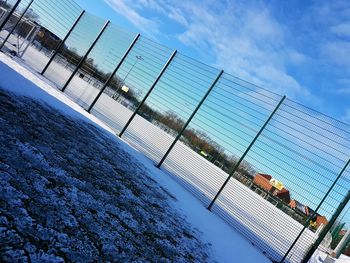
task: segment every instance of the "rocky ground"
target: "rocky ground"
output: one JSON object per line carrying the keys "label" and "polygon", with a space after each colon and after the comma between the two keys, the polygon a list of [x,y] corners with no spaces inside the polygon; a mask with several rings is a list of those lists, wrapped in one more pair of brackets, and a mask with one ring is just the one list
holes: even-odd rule
{"label": "rocky ground", "polygon": [[25,97],[17,97],[0,89],[0,262],[192,262],[210,262],[209,245],[200,241],[200,233],[191,227],[182,214],[172,207],[170,201],[173,197],[148,176],[148,170],[122,149],[122,145],[100,129],[90,124],[68,117],[46,105]]}

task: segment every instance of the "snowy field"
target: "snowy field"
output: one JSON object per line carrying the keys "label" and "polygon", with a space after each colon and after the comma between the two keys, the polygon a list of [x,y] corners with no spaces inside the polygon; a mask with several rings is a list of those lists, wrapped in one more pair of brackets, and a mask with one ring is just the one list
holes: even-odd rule
{"label": "snowy field", "polygon": [[[303,227],[301,224],[249,189],[233,178],[227,185],[214,206],[213,211],[217,213],[261,250],[274,260],[279,260],[288,249]],[[182,184],[207,206],[221,187],[228,175],[222,170],[196,153],[181,142],[178,142],[164,163],[162,168]],[[124,140],[143,153],[156,163],[158,163],[175,138],[140,116],[137,115],[123,136]],[[106,124],[118,134],[133,112],[114,100],[106,94],[102,94],[91,113]],[[75,75],[65,92],[70,98],[86,109],[91,103],[98,93],[98,89]],[[300,240],[292,251],[289,260],[293,262],[299,262],[303,257],[306,250],[314,242],[316,235],[307,229]],[[61,64],[54,61],[44,76],[60,88],[71,73]],[[28,61],[35,61],[36,57],[44,56],[33,48],[24,58]]]}
{"label": "snowy field", "polygon": [[[328,255],[320,250],[317,250],[312,257],[309,262],[316,263],[321,263],[325,262],[327,256]],[[348,263],[350,262],[350,258],[347,256],[342,254],[338,259],[331,259],[335,260],[335,263]]]}
{"label": "snowy field", "polygon": [[[0,62],[0,111],[1,131],[0,141],[2,152],[0,162],[0,236],[1,261],[48,262],[77,261],[81,262],[98,261],[143,262],[270,262],[244,239],[213,214],[208,211],[194,198],[163,172],[155,168],[150,161],[118,139],[97,119],[83,111],[62,94],[1,53],[0,60],[23,74],[27,72],[28,80]],[[30,80],[34,81],[40,88],[34,85]]]}
{"label": "snowy field", "polygon": [[[279,260],[283,254],[289,247],[302,228],[301,224],[237,181],[232,178],[212,209],[256,246],[274,260]],[[179,141],[174,148],[163,165],[164,171],[168,171],[171,176],[183,185],[207,206],[221,186],[228,175],[223,171],[197,154],[185,145]],[[170,145],[174,138],[148,121],[137,115],[122,138],[131,145],[148,156],[152,160],[157,163]],[[119,132],[131,115],[131,111],[105,94],[103,94],[93,109],[91,113],[114,131]],[[91,103],[98,90],[80,78],[75,76],[65,92],[73,100],[85,108]],[[300,262],[306,250],[316,238],[313,232],[307,230],[291,253],[289,260],[293,262]],[[70,73],[64,66],[55,61],[44,76],[52,81],[52,85],[59,87],[63,85]],[[38,65],[42,65],[45,56],[30,46],[23,57],[24,61],[37,71],[39,70]],[[47,80],[38,75],[43,85]],[[34,78],[34,74],[26,71],[26,75],[33,75],[29,78]],[[39,64],[35,66],[37,60]]]}
{"label": "snowy field", "polygon": [[[213,210],[232,225],[262,250],[271,253],[276,258],[287,249],[296,234],[301,229],[301,225],[262,198],[234,180],[231,181]],[[205,261],[234,262],[267,262],[268,260],[259,253],[235,232],[223,225],[223,222],[212,216],[190,195],[179,188],[177,184],[170,180],[170,192],[160,186],[160,191],[173,202],[174,196],[177,200],[171,207],[177,206],[177,210],[182,210],[190,218],[190,222],[200,229],[201,234],[188,227],[202,237],[203,242],[198,240],[198,250],[203,261],[206,256]],[[132,150],[131,155],[142,161],[146,167],[145,174],[152,177],[165,186],[169,186],[169,174],[189,190],[206,205],[216,192],[227,175],[223,171],[201,157],[183,144],[178,142],[164,165],[167,175],[154,168],[150,161]],[[131,111],[104,94],[96,105],[92,113],[99,119],[97,119],[83,111],[69,99],[52,87],[56,85],[33,72],[18,59],[20,65],[0,53],[0,59],[7,64],[48,92],[70,106],[75,111],[69,110],[70,117],[81,119],[83,115],[89,119],[83,119],[89,122],[89,131],[97,123],[110,132],[118,132],[132,113]],[[125,134],[123,138],[134,147],[144,153],[153,160],[157,162],[170,144],[173,138],[152,124],[137,115],[135,119]],[[66,92],[69,97],[85,108],[89,105],[98,91],[80,78],[75,77]],[[0,75],[2,86],[20,93],[20,94],[37,98],[42,96],[37,94],[37,88],[25,81],[19,85],[15,78],[22,78],[18,76],[3,78],[12,74],[3,73],[9,69],[0,68]],[[292,251],[290,261],[298,262],[305,251],[305,247],[315,239],[313,232],[307,231],[302,239],[302,244]],[[58,63],[54,62],[57,73],[52,69],[48,71],[48,76],[59,85],[70,73]],[[37,50],[29,48],[24,57],[26,63],[34,63],[32,58],[42,56]],[[62,104],[58,108],[56,99],[50,96],[44,96],[44,101],[62,111]],[[287,233],[282,233],[277,225],[287,223],[294,225]],[[323,257],[316,254],[311,262],[323,262]],[[203,215],[215,221],[215,226],[203,219]],[[270,221],[269,213],[274,213],[279,219]],[[120,144],[117,146],[130,153],[130,148]],[[39,70],[44,61],[42,57],[39,68],[37,64],[34,70]],[[265,216],[261,214],[261,207],[268,211]],[[342,257],[340,262],[349,262],[347,257]],[[47,257],[48,255],[38,253],[37,257]],[[23,85],[32,87],[29,89],[23,89]],[[212,244],[210,250],[206,243],[208,242]],[[154,174],[162,176],[154,178]],[[23,152],[30,152],[32,148]],[[67,113],[66,106],[63,111]],[[102,131],[97,129],[97,134]],[[25,249],[23,253],[29,253]],[[83,125],[80,121],[78,125]]]}

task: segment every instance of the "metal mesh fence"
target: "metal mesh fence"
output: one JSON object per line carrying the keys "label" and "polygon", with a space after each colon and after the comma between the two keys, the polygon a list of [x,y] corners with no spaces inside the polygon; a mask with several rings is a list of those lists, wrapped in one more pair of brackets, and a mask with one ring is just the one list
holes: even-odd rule
{"label": "metal mesh fence", "polygon": [[[106,30],[102,35],[100,39],[90,53],[78,71],[70,82],[65,92],[70,96],[85,109],[89,107],[101,88],[102,88],[112,73],[113,69],[119,64],[124,54],[134,37],[134,34],[127,32],[113,25],[109,25]],[[106,91],[112,96],[114,89],[118,89],[120,83],[120,79],[116,79],[111,84]]]}
{"label": "metal mesh fence", "polygon": [[[180,168],[175,158],[183,158],[181,169],[183,171],[182,175],[186,177],[190,175],[196,180],[202,180],[203,185],[207,185],[209,191],[204,191],[208,200],[213,198],[227,176],[226,173],[230,171],[235,163],[242,154],[267,118],[270,113],[281,98],[280,96],[272,93],[264,94],[266,91],[238,79],[227,74],[224,74],[212,91],[186,130],[174,149],[165,162],[165,166],[175,172]],[[184,160],[191,160],[191,158],[182,154],[184,148],[192,148],[189,154],[193,156],[206,167],[193,165],[197,162]],[[201,141],[201,145],[194,143],[195,139]],[[205,200],[206,205],[210,204]],[[264,95],[262,99],[258,97]],[[213,177],[212,174],[218,174]],[[212,171],[208,173],[205,171]]]}
{"label": "metal mesh fence", "polygon": [[[143,106],[140,110],[140,116],[149,115],[150,124],[155,127],[144,133],[144,118],[136,118],[131,124],[125,133],[124,137],[153,160],[159,162],[188,118],[215,78],[219,71],[180,54],[176,54],[174,58],[166,70]],[[169,125],[172,119],[176,119],[179,125]]]}
{"label": "metal mesh fence", "polygon": [[45,77],[46,77],[52,81],[59,87],[61,88],[65,85],[72,73],[76,68],[102,28],[105,21],[101,19],[90,14],[85,13],[80,20],[70,35],[65,42],[65,45],[60,49],[55,57],[53,62],[48,68],[45,73]]}
{"label": "metal mesh fence", "polygon": [[114,76],[113,81],[107,88],[97,102],[91,113],[103,120],[117,132],[120,132],[132,114],[138,106],[148,90],[151,86],[165,63],[169,57],[172,51],[168,48],[156,43],[149,39],[141,36],[135,43],[133,47],[126,57]]}
{"label": "metal mesh fence", "polygon": [[[322,241],[319,247],[319,251],[324,252],[328,254],[331,254],[334,258],[338,258],[342,259],[344,257],[343,255],[350,257],[350,223],[348,219],[350,215],[350,201],[346,205],[340,212],[339,216],[335,220],[334,224],[332,225],[330,229],[327,233],[325,238]],[[349,171],[346,175],[349,176]],[[340,185],[343,183],[341,182],[338,184]]]}
{"label": "metal mesh fence", "polygon": [[[15,28],[19,23],[20,26],[22,19],[22,15],[24,17],[26,10],[30,7],[31,1],[29,0],[24,0],[19,2],[16,7],[16,1],[10,1],[6,3],[2,2],[1,4],[2,16],[1,14],[3,27],[1,28],[0,35],[0,39],[1,49],[10,51],[14,49],[17,45],[15,37],[11,37],[11,33],[14,32]],[[12,8],[16,9],[11,12]]]}
{"label": "metal mesh fence", "polygon": [[[59,45],[82,10],[74,1],[66,0],[61,1],[47,0],[35,0],[31,6],[31,20],[34,24],[31,35],[27,40],[29,47],[24,53],[22,57],[23,60],[37,71],[41,71],[48,62],[54,51]],[[36,55],[39,52],[45,55],[45,56]],[[40,60],[36,59],[39,57],[43,58]]]}
{"label": "metal mesh fence", "polygon": [[[4,27],[13,30],[4,47],[7,52],[11,52],[22,59],[27,64],[37,71],[42,70],[49,60],[55,50],[59,45],[64,37],[67,33],[81,11],[81,9],[74,1],[66,0],[58,2],[51,0],[48,1],[40,0],[34,1],[20,1],[19,9],[23,11],[17,11],[12,15],[14,18],[10,19],[8,23],[12,22],[12,26]],[[19,19],[23,12],[25,11],[24,15],[17,24],[15,18]]]}
{"label": "metal mesh fence", "polygon": [[[3,51],[10,52],[17,48],[16,55],[36,71],[40,71],[82,107],[100,119],[132,145],[146,155],[171,176],[183,185],[207,207],[219,215],[274,261],[301,262],[310,248],[320,236],[350,188],[350,179],[348,163],[350,155],[350,126],[291,100],[195,60],[138,34],[128,32],[114,25],[85,12],[72,1],[23,0],[2,29]],[[5,20],[5,15],[16,2],[8,1],[8,6],[1,5],[0,22]],[[348,212],[343,212],[341,222],[350,221]]]}
{"label": "metal mesh fence", "polygon": [[[270,209],[280,209],[283,213],[271,210],[267,208],[257,210],[253,208],[251,213],[255,213],[259,219],[263,218],[264,225],[272,224],[262,234],[259,228],[253,235],[258,236],[262,239],[259,245],[264,249],[274,248],[273,260],[279,260],[290,247],[300,232],[307,219],[319,204],[329,189],[346,162],[349,154],[348,126],[336,121],[287,99],[281,106],[246,156],[245,161],[251,165],[256,173],[262,174],[258,177],[252,178],[253,182],[246,184],[249,188],[276,207],[269,205]],[[288,259],[294,262],[300,262],[306,250],[314,241],[316,237],[314,233],[320,225],[325,224],[341,199],[341,194],[346,192],[350,185],[344,182],[334,189],[318,211],[314,221],[310,227],[306,229],[298,242],[290,253]],[[237,188],[234,182],[230,182],[222,193],[218,200],[217,205],[226,206],[226,210],[217,209],[219,213],[226,213],[232,209],[237,202],[233,202],[233,195],[241,199],[243,194],[236,194]],[[265,179],[283,182],[284,192],[272,189],[276,192],[265,192]],[[255,221],[250,218],[247,222],[252,225],[249,229],[256,227]],[[238,170],[233,176],[238,179],[242,179],[242,174]],[[342,181],[347,179],[341,177]]]}
{"label": "metal mesh fence", "polygon": [[[0,26],[2,23],[6,23],[7,16],[11,15],[10,12],[15,6],[16,4],[16,0],[11,0],[9,1],[0,1]],[[6,30],[6,27],[2,29],[5,30]]]}

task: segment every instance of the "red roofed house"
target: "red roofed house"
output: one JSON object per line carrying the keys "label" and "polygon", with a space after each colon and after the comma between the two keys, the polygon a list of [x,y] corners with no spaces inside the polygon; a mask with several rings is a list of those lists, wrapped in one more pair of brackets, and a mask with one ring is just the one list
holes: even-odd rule
{"label": "red roofed house", "polygon": [[[301,212],[307,216],[307,217],[311,214],[315,212],[310,208],[309,207],[302,204],[296,200],[292,199],[289,204],[291,208],[292,208]],[[320,226],[321,224],[325,225],[328,224],[328,221],[325,216],[322,216],[317,213],[316,214],[312,220],[313,221],[316,223],[316,227]]]}
{"label": "red roofed house", "polygon": [[285,202],[285,203],[289,204],[290,200],[290,195],[289,190],[284,187],[282,183],[274,179],[270,175],[266,174],[263,174],[257,173],[252,182],[267,192],[279,198]]}

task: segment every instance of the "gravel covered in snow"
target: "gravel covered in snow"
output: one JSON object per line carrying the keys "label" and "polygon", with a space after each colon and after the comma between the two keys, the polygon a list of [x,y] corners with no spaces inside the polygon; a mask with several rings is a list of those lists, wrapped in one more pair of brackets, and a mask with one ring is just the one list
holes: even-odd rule
{"label": "gravel covered in snow", "polygon": [[122,149],[118,141],[112,140],[110,136],[95,126],[63,115],[49,106],[25,97],[17,96],[0,89],[0,179],[0,261],[5,262],[23,261],[34,262],[62,262],[66,260],[78,262],[105,261],[136,262],[211,262],[210,246],[201,241],[201,233],[190,226],[185,217],[177,210],[172,208],[169,201],[175,198],[148,175],[149,170]]}

